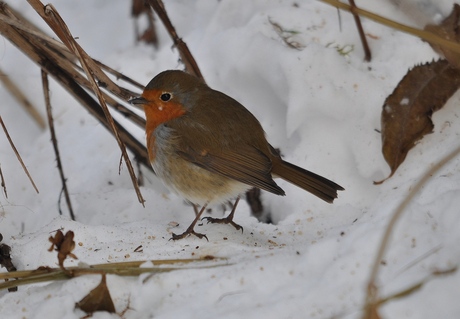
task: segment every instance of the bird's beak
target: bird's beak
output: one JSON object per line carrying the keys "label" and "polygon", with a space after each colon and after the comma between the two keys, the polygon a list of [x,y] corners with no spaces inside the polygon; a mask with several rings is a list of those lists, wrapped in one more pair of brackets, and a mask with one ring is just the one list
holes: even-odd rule
{"label": "bird's beak", "polygon": [[148,102],[145,98],[141,97],[135,97],[137,98],[133,98],[129,100],[128,99],[128,104],[129,103],[140,108],[143,108],[144,105],[148,103]]}

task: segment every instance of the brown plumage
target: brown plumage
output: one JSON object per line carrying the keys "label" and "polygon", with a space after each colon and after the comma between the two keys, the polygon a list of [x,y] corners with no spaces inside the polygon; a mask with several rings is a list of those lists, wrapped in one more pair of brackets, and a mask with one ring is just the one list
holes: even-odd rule
{"label": "brown plumage", "polygon": [[[182,71],[172,70],[162,72],[150,81],[140,98],[132,99],[130,103],[143,106],[146,116],[146,128],[147,144],[150,160],[155,171],[165,184],[169,188],[194,204],[203,207],[186,232],[180,235],[173,234],[173,239],[179,239],[191,234],[201,237],[206,236],[194,232],[193,228],[207,205],[227,201],[240,195],[253,186],[278,195],[285,195],[284,191],[274,182],[273,177],[280,177],[330,203],[337,197],[337,191],[344,189],[330,180],[282,160],[278,153],[267,141],[263,130],[258,120],[243,106],[231,97],[210,88],[197,78]],[[243,229],[232,221],[235,207],[226,219],[207,218],[210,222],[230,223],[238,229]]]}

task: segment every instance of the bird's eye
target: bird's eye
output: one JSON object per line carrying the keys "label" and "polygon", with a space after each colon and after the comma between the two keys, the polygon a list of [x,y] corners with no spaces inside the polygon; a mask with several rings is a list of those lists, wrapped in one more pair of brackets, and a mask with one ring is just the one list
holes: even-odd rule
{"label": "bird's eye", "polygon": [[160,97],[161,100],[165,102],[169,101],[172,97],[173,96],[169,93],[162,93]]}

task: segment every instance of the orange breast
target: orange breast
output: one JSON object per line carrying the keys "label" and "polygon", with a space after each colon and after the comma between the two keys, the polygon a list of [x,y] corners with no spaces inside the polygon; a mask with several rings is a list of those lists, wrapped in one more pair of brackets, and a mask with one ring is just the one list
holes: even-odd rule
{"label": "orange breast", "polygon": [[141,96],[150,102],[144,105],[144,109],[146,116],[146,128],[147,146],[149,155],[149,159],[151,163],[155,160],[157,149],[155,143],[155,138],[154,131],[159,125],[181,116],[186,112],[184,107],[179,103],[178,103],[173,100],[166,102],[161,101],[160,96],[163,92],[156,90],[143,91],[145,92]]}
{"label": "orange breast", "polygon": [[154,161],[156,156],[156,151],[157,151],[155,143],[155,137],[152,131],[151,133],[147,133],[147,146],[149,158],[150,163],[153,164]]}

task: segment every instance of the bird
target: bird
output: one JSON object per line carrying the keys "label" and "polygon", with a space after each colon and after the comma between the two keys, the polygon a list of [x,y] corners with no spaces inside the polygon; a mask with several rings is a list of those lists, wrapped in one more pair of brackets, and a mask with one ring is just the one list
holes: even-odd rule
{"label": "bird", "polygon": [[[146,119],[146,143],[149,159],[154,171],[168,189],[194,205],[196,215],[189,227],[181,234],[172,233],[172,240],[178,240],[192,235],[209,240],[207,236],[194,230],[196,223],[204,219],[211,223],[220,223],[229,224],[239,230],[244,228],[233,221],[236,208],[241,195],[253,187],[261,189],[277,195],[285,196],[285,191],[273,180],[280,177],[331,204],[343,187],[326,178],[283,160],[278,152],[267,140],[262,126],[253,114],[236,100],[222,92],[210,88],[203,80],[181,70],[166,70],[155,76],[147,85],[140,96],[132,98],[128,102],[144,110]],[[201,217],[207,206],[226,202],[235,199],[231,212],[226,218]]]}

